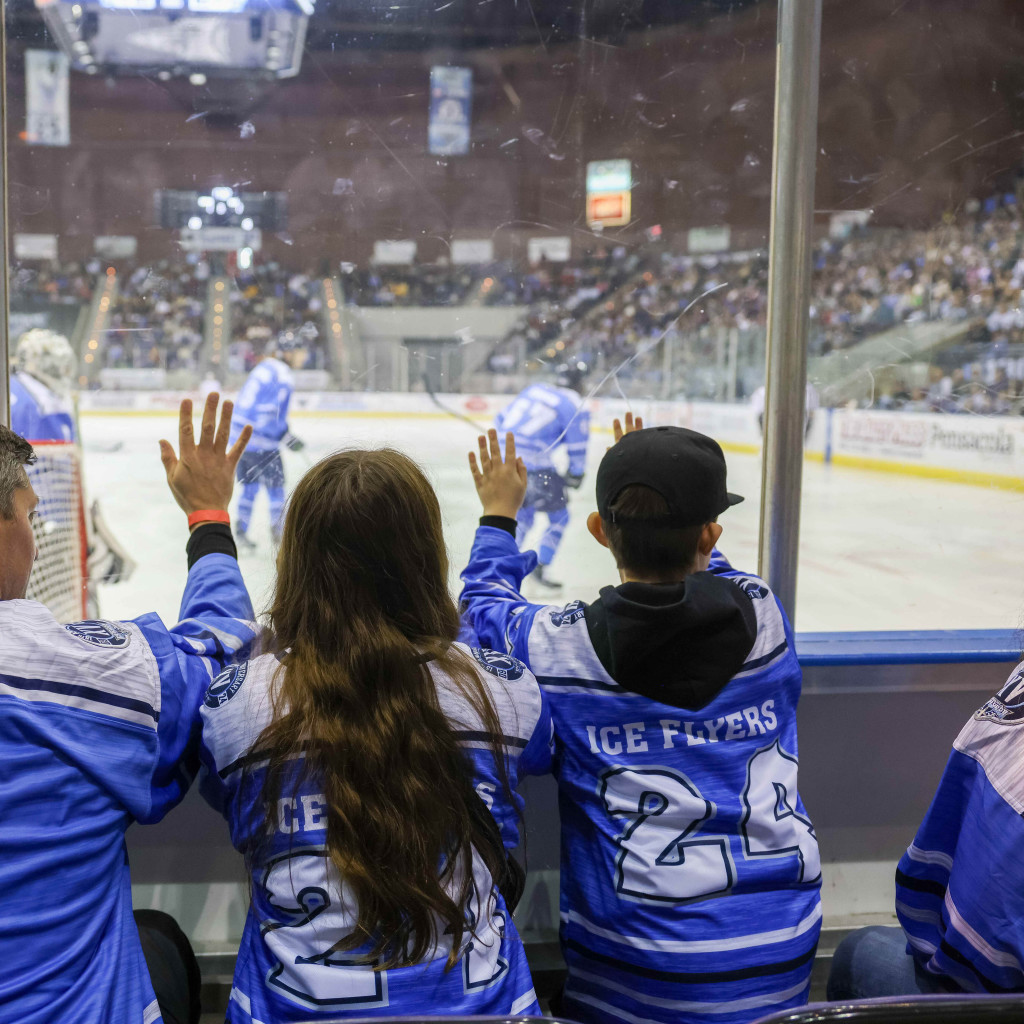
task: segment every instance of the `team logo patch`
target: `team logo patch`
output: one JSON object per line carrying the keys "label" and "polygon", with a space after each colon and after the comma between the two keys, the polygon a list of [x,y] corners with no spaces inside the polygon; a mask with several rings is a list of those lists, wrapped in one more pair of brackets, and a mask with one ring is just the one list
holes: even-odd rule
{"label": "team logo patch", "polygon": [[131,640],[131,634],[129,630],[113,622],[97,620],[87,620],[77,623],[65,624],[64,628],[73,636],[90,645],[102,648],[124,648],[128,646]]}
{"label": "team logo patch", "polygon": [[578,621],[584,617],[585,613],[585,606],[581,600],[574,600],[565,606],[562,610],[550,613],[550,619],[553,625],[557,627],[570,625]]}
{"label": "team logo patch", "polygon": [[756,579],[741,577],[737,577],[732,580],[752,600],[762,600],[768,597],[769,593],[769,589],[760,581]]}
{"label": "team logo patch", "polygon": [[522,677],[525,671],[525,665],[513,656],[488,649],[473,647],[472,652],[477,661],[490,673],[508,681],[513,681]]}
{"label": "team logo patch", "polygon": [[204,704],[209,708],[214,709],[224,706],[238,690],[246,678],[248,666],[247,662],[236,665],[230,666],[219,674],[210,686],[204,698]]}
{"label": "team logo patch", "polygon": [[1003,724],[1024,724],[1024,669],[1018,669],[999,692],[985,703],[974,715],[975,720],[997,722]]}

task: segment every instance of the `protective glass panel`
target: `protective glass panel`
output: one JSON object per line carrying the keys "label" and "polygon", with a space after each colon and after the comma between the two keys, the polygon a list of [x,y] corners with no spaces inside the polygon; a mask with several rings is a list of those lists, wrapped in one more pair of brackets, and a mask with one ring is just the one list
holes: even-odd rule
{"label": "protective glass panel", "polygon": [[813,285],[808,374],[808,417],[797,619],[802,630],[1015,628],[1020,622],[1022,591],[1015,553],[1022,475],[1022,379],[1024,375],[1021,299],[1022,119],[1020,74],[1013,52],[1023,26],[1018,14],[1001,4],[948,8],[948,17],[935,17],[935,7],[881,3],[854,8],[824,5]]}
{"label": "protective glass panel", "polygon": [[[722,549],[739,568],[755,570],[760,469],[757,394],[763,378],[776,18],[775,3],[728,0],[528,0],[524,2],[241,0],[21,0],[7,5],[10,298],[14,427],[34,440],[52,439],[41,547],[35,595],[73,595],[57,613],[125,618],[153,611],[174,622],[184,580],[185,519],[167,494],[156,441],[175,438],[178,401],[220,389],[266,422],[244,468],[254,487],[237,495],[233,512],[244,574],[260,612],[272,587],[280,505],[310,464],[340,447],[392,445],[420,460],[441,499],[455,591],[480,512],[465,455],[500,415],[532,462],[530,545],[548,565],[524,585],[530,599],[562,604],[618,582],[614,560],[586,531],[598,463],[610,443],[612,419],[633,410],[650,425],[676,423],[711,435],[726,449],[730,489],[748,500],[723,515]],[[191,799],[165,827],[132,831],[136,904],[169,908],[207,955],[236,948],[248,897],[222,824]],[[554,835],[531,838],[531,884],[518,916],[527,941],[554,940],[557,921]],[[269,391],[252,374],[269,356],[279,366]],[[277,416],[283,390],[293,389],[287,416]]]}

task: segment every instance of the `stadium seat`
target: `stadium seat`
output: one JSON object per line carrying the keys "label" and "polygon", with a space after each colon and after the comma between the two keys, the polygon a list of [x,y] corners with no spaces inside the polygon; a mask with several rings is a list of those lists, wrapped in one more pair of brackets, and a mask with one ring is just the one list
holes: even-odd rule
{"label": "stadium seat", "polygon": [[1024,1021],[1024,995],[957,995],[905,996],[838,1003],[816,1003],[794,1010],[773,1014],[759,1019],[755,1024],[826,1024],[840,1021],[851,1024],[984,1024],[988,1022]]}

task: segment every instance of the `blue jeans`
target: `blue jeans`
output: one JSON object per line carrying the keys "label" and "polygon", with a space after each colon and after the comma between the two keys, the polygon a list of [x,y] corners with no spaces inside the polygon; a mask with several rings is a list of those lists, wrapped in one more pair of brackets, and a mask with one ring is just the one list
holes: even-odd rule
{"label": "blue jeans", "polygon": [[887,996],[948,993],[962,991],[951,979],[924,971],[906,950],[906,937],[901,927],[870,926],[851,933],[838,946],[832,960],[827,986],[827,1000],[843,1001]]}

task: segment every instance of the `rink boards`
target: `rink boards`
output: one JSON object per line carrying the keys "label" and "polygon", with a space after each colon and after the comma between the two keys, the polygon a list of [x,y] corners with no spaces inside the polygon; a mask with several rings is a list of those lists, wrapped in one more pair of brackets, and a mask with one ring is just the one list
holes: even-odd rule
{"label": "rink boards", "polygon": [[[805,447],[806,457],[836,465],[1024,491],[1024,417],[977,416],[850,409],[827,409],[814,412]],[[488,426],[511,395],[438,394],[436,402],[424,393],[296,392],[291,410],[295,417],[440,418],[456,414]],[[627,409],[643,414],[650,425],[669,423],[690,427],[715,437],[728,450],[755,454],[760,450],[761,436],[756,412],[748,405],[703,402],[591,398],[586,401],[596,430],[608,430],[613,416],[622,416]],[[150,392],[102,391],[81,393],[78,408],[83,415],[159,415],[175,411],[187,393],[167,391]]]}

